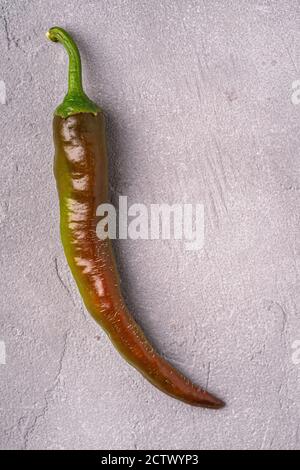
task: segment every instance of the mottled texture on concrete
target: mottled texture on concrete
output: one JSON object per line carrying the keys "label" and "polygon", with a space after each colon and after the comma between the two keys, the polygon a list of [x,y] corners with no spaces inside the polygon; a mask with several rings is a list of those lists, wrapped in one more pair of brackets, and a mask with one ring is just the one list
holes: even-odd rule
{"label": "mottled texture on concrete", "polygon": [[[300,107],[291,103],[292,82],[300,79],[300,7],[298,1],[243,1],[153,0],[75,1],[0,0],[0,80],[4,82],[0,107],[0,264],[0,341],[5,342],[6,364],[0,364],[0,448],[53,449],[81,448],[102,449],[255,449],[299,449],[300,365],[293,358],[293,342],[300,339],[300,282],[299,191]],[[205,206],[205,250],[187,253],[177,241],[123,241],[116,244],[124,295],[138,320],[165,356],[193,379],[224,398],[229,406],[219,412],[191,408],[162,395],[121,359],[103,333],[86,312],[67,267],[59,239],[58,206],[52,170],[53,145],[51,131],[52,112],[66,90],[67,58],[63,48],[45,40],[44,32],[55,23],[73,32],[82,53],[85,83],[88,94],[105,108],[107,116],[112,200],[117,201],[120,194],[128,196],[130,203],[203,202]]]}

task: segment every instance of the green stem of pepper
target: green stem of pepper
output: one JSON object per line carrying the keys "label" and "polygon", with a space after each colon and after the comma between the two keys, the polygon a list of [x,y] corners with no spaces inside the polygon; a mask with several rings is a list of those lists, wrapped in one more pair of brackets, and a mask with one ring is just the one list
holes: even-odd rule
{"label": "green stem of pepper", "polygon": [[82,75],[80,54],[76,44],[70,35],[64,30],[58,27],[52,27],[46,34],[47,38],[54,42],[60,42],[65,48],[68,54],[69,60],[68,91],[63,101],[56,109],[54,114],[66,119],[69,116],[80,113],[91,113],[95,115],[102,110],[98,106],[89,99],[83,90],[82,83]]}

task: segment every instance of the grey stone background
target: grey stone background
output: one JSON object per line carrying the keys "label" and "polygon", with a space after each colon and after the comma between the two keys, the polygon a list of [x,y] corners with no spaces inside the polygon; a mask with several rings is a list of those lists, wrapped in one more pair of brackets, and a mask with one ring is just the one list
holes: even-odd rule
{"label": "grey stone background", "polygon": [[[33,1],[0,0],[0,78],[6,85],[6,103],[0,103],[0,236],[1,252],[0,339],[6,348],[6,364],[0,364],[0,448],[6,449],[299,449],[300,365],[293,358],[293,343],[300,338],[300,281],[299,193],[300,105],[292,104],[293,82],[300,79],[300,7],[298,1],[194,0]],[[53,24],[63,26],[73,34],[81,50],[87,94],[106,110],[109,147],[111,195],[116,203],[119,195],[127,195],[130,203],[203,202],[205,207],[205,248],[201,251],[187,252],[179,241],[124,241],[115,243],[124,294],[135,316],[160,351],[190,377],[227,401],[227,408],[217,412],[189,407],[160,393],[119,357],[102,331],[86,312],[68,269],[59,239],[58,203],[53,175],[52,113],[66,91],[67,57],[62,47],[46,40],[44,34]]]}

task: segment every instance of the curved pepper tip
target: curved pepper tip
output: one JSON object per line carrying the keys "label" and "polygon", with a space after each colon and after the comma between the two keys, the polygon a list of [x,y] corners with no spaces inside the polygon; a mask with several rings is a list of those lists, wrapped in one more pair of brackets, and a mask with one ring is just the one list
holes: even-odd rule
{"label": "curved pepper tip", "polygon": [[201,392],[198,401],[191,403],[195,406],[203,407],[213,409],[220,409],[226,406],[225,402],[213,395],[205,390],[201,390]]}
{"label": "curved pepper tip", "polygon": [[220,409],[225,407],[227,405],[223,401],[215,397],[211,397],[214,399],[212,401],[208,400],[208,404],[206,405],[210,408],[215,409]]}

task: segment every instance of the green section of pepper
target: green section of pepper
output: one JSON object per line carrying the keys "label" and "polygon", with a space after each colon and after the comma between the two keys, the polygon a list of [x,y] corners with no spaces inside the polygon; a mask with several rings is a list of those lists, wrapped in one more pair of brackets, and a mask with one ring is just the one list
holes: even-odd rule
{"label": "green section of pepper", "polygon": [[82,82],[82,74],[80,54],[77,46],[70,35],[63,29],[59,27],[52,27],[46,34],[47,38],[54,42],[60,42],[65,48],[69,57],[68,91],[63,101],[56,109],[54,114],[63,118],[67,118],[69,116],[80,113],[91,113],[95,115],[102,110],[92,101],[91,101],[83,91]]}

